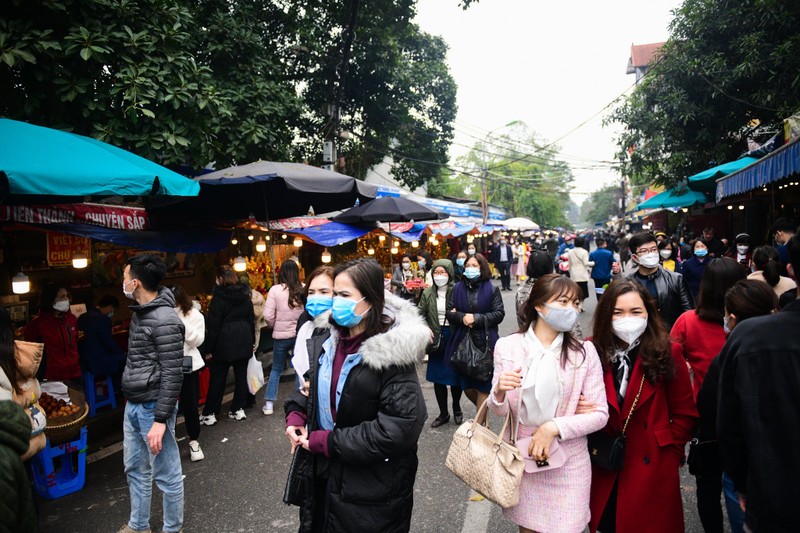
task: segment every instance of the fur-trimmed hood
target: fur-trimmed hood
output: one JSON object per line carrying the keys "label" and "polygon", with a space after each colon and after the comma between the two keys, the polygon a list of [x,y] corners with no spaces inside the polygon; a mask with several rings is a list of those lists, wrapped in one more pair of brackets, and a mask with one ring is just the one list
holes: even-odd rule
{"label": "fur-trimmed hood", "polygon": [[[387,292],[385,296],[385,302],[383,314],[393,319],[393,324],[387,332],[368,338],[362,345],[360,351],[362,355],[364,364],[377,371],[382,371],[394,365],[399,366],[406,366],[421,363],[425,353],[425,349],[430,340],[431,332],[413,304]],[[338,330],[330,319],[331,311],[327,311],[314,318],[314,329],[328,329],[334,342],[338,336]]]}

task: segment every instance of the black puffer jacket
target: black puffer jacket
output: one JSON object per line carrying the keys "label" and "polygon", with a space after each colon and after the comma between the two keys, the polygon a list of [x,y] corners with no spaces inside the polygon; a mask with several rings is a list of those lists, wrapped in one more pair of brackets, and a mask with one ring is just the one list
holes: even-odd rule
{"label": "black puffer jacket", "polygon": [[143,403],[157,401],[154,416],[156,422],[164,422],[173,414],[183,382],[182,367],[185,328],[176,311],[174,296],[168,288],[160,287],[156,298],[149,303],[141,305],[131,305],[132,316],[129,331],[129,348],[127,360],[122,379],[122,386],[126,400],[133,403]]}
{"label": "black puffer jacket", "polygon": [[[310,494],[300,512],[301,532],[338,532],[347,531],[397,533],[409,531],[413,504],[413,489],[417,468],[417,442],[428,414],[418,380],[415,364],[421,361],[430,333],[413,305],[393,295],[387,295],[384,313],[394,318],[394,325],[388,332],[368,338],[361,347],[362,361],[352,369],[344,385],[337,410],[336,426],[329,436],[329,459],[321,455],[313,455],[317,476],[327,480],[327,512],[325,528],[313,523],[315,505],[323,505]],[[285,404],[286,414],[297,411],[306,415],[308,432],[320,429],[316,406],[319,360],[327,340],[334,338],[329,349],[335,350],[337,333],[328,323],[329,311],[316,317],[314,335],[307,341],[310,369],[307,376],[312,386],[308,398],[297,390]]]}
{"label": "black puffer jacket", "polygon": [[232,362],[250,358],[253,354],[255,339],[255,320],[250,289],[242,284],[215,287],[206,323],[207,327],[206,341],[204,347],[206,353],[211,353],[215,360],[222,362]]}
{"label": "black puffer jacket", "polygon": [[32,533],[37,531],[37,519],[26,468],[20,458],[28,449],[31,429],[30,420],[21,407],[11,400],[0,401],[0,492],[3,496],[0,500],[0,533]]}

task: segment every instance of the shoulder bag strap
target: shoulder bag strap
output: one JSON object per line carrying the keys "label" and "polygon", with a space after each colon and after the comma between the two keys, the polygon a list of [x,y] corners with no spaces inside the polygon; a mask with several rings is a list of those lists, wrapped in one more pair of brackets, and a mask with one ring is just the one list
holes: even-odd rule
{"label": "shoulder bag strap", "polygon": [[645,378],[643,375],[642,379],[636,396],[633,403],[630,411],[622,429],[622,436],[624,437],[628,425],[640,398],[642,391]]}

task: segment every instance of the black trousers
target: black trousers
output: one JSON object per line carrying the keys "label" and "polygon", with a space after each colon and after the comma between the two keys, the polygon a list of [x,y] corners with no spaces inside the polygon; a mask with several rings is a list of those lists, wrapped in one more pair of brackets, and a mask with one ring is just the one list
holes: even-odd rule
{"label": "black trousers", "polygon": [[697,507],[702,526],[706,533],[722,533],[724,529],[723,522],[724,524],[721,500],[722,492],[722,475],[713,475],[696,476],[696,485]]}
{"label": "black trousers", "polygon": [[199,387],[199,370],[189,374],[185,374],[180,394],[179,401],[180,411],[184,418],[186,430],[190,440],[197,440],[200,433],[200,429],[198,409]]}
{"label": "black trousers", "polygon": [[[447,385],[436,383],[434,383],[434,389],[437,402],[440,412],[440,416],[444,417],[449,415],[447,401]],[[462,394],[462,388],[455,386],[450,386],[452,398],[453,411],[454,415],[463,413],[460,406],[460,401]]]}
{"label": "black trousers", "polygon": [[500,275],[501,284],[503,289],[510,289],[510,262],[497,262],[496,267]]}
{"label": "black trousers", "polygon": [[230,410],[232,413],[244,407],[247,397],[248,391],[246,378],[249,359],[246,358],[241,360],[232,362],[211,360],[209,364],[210,376],[209,388],[205,405],[203,411],[203,415],[207,416],[211,414],[219,415],[225,388],[229,368],[233,367],[235,382],[234,395]]}
{"label": "black trousers", "polygon": [[588,298],[588,283],[589,282],[586,281],[582,282],[576,282],[577,284],[580,288],[582,292],[582,299],[585,299],[584,300]]}

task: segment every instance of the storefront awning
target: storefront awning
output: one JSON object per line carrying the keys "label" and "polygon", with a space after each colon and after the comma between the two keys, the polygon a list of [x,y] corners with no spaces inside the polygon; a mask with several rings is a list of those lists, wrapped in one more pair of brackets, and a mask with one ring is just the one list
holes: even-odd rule
{"label": "storefront awning", "polygon": [[682,192],[670,189],[655,196],[638,205],[637,210],[650,209],[659,209],[688,207],[700,203],[706,202],[706,196],[701,192],[686,190]]}
{"label": "storefront awning", "polygon": [[716,198],[718,203],[725,198],[753,190],[800,172],[800,138],[782,147],[743,169],[726,177],[717,180],[716,187]]}
{"label": "storefront awning", "polygon": [[750,165],[758,160],[758,158],[745,156],[739,159],[718,165],[704,171],[691,176],[687,178],[689,188],[693,190],[710,193],[714,191],[716,186],[716,179],[729,175]]}

